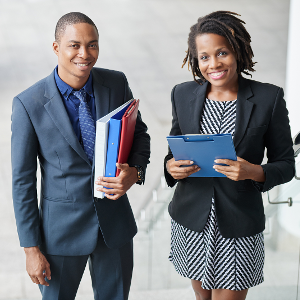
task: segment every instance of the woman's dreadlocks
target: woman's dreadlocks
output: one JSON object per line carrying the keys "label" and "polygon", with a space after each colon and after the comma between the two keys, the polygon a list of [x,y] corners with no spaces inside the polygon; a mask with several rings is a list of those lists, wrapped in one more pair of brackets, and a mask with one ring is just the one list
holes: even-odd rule
{"label": "woman's dreadlocks", "polygon": [[211,33],[225,37],[229,42],[236,56],[237,64],[237,73],[239,74],[244,73],[251,76],[247,71],[255,71],[253,68],[255,64],[252,60],[254,55],[250,44],[252,38],[244,26],[245,22],[235,16],[239,16],[241,15],[228,11],[216,11],[198,19],[197,23],[191,27],[188,39],[188,48],[186,56],[184,59],[182,67],[187,63],[191,67],[194,79],[197,83],[201,84],[201,82],[195,78],[200,77],[201,81],[206,81],[200,71],[198,64],[198,59],[196,45],[196,37],[202,34]]}

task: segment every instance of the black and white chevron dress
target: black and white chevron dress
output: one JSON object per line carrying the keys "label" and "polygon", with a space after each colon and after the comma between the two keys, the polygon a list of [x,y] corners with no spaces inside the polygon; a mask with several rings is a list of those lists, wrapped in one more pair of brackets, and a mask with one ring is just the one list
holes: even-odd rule
{"label": "black and white chevron dress", "polygon": [[[261,233],[249,237],[235,238],[223,238],[220,233],[217,222],[214,203],[213,199],[210,213],[205,227],[202,232],[196,232],[186,228],[179,224],[175,221],[171,219],[171,249],[169,259],[173,264],[177,272],[183,276],[192,279],[202,281],[202,288],[209,290],[216,289],[243,290],[259,284],[263,282],[264,248],[264,243],[263,234]],[[236,114],[236,100],[223,102],[206,99],[201,119],[200,129],[200,133],[206,134],[227,133],[234,135]]]}

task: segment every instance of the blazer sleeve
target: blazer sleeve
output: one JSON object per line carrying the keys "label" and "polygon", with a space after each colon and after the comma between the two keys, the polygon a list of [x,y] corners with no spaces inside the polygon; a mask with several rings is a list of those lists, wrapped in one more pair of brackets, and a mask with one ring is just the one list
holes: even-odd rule
{"label": "blazer sleeve", "polygon": [[[132,147],[129,155],[128,162],[129,165],[138,165],[142,167],[146,173],[146,167],[149,162],[150,152],[150,137],[147,132],[147,128],[146,124],[142,120],[141,113],[138,111]],[[125,102],[133,98],[133,96],[125,75],[122,73],[124,78],[125,84]]]}
{"label": "blazer sleeve", "polygon": [[37,178],[36,179],[38,146],[38,140],[35,131],[25,108],[19,98],[15,97],[13,100],[12,113],[12,124],[11,128],[12,132],[11,141],[12,184],[12,190],[14,209],[18,233],[21,247],[29,247],[41,245],[41,237],[39,219],[39,215],[36,184]]}
{"label": "blazer sleeve", "polygon": [[[172,136],[181,135],[182,133],[179,124],[176,110],[175,99],[175,91],[177,86],[174,86],[171,93],[172,111],[172,126],[170,131],[170,135]],[[177,180],[172,177],[167,170],[166,165],[168,161],[169,160],[174,157],[169,146],[168,148],[168,153],[165,157],[164,162],[164,175],[168,186],[173,187],[177,182]]]}
{"label": "blazer sleeve", "polygon": [[292,147],[293,145],[289,123],[288,112],[285,101],[283,97],[284,93],[282,87],[278,91],[275,101],[271,118],[265,137],[267,152],[267,156],[268,160],[267,164],[262,165],[265,174],[266,180],[260,188],[262,192],[268,191],[273,187],[291,180],[295,174],[295,167],[294,152]]}

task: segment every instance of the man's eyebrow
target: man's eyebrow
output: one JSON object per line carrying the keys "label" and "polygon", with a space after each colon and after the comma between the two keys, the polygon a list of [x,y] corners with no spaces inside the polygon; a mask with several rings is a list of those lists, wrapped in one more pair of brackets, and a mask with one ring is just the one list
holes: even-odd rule
{"label": "man's eyebrow", "polygon": [[[69,40],[69,43],[76,43],[80,44],[80,42],[75,40]],[[98,40],[93,40],[88,43],[91,43],[98,42]]]}

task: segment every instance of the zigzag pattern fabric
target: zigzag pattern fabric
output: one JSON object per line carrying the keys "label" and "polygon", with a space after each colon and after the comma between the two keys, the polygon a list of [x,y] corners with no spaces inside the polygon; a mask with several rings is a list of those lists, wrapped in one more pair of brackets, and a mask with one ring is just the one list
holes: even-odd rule
{"label": "zigzag pattern fabric", "polygon": [[[186,228],[175,221],[171,219],[171,249],[169,259],[173,264],[177,272],[182,276],[202,282],[202,288],[210,290],[215,289],[243,290],[259,284],[263,282],[264,248],[264,238],[262,233],[257,234],[249,237],[235,238],[223,238],[218,227],[215,209],[215,200],[213,197],[211,209],[206,225],[202,232],[196,232]],[[200,133],[206,134],[213,133],[230,133],[234,136],[236,113],[236,100],[223,102],[206,99],[201,119]]]}
{"label": "zigzag pattern fabric", "polygon": [[88,158],[92,164],[94,155],[95,139],[95,127],[94,120],[87,102],[86,101],[86,92],[82,89],[78,91],[72,91],[73,94],[80,100],[79,113],[79,120],[82,139],[83,145],[84,150],[88,157]]}

